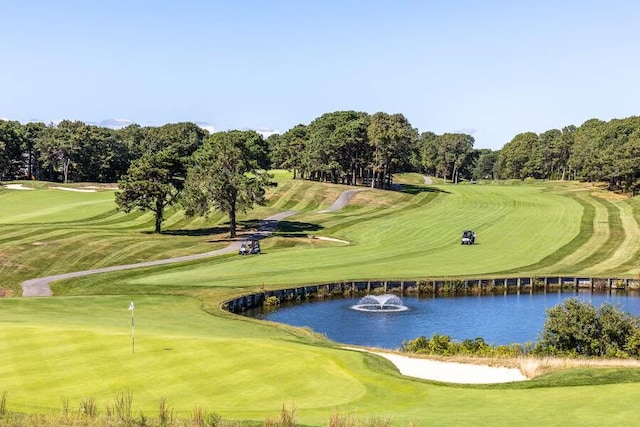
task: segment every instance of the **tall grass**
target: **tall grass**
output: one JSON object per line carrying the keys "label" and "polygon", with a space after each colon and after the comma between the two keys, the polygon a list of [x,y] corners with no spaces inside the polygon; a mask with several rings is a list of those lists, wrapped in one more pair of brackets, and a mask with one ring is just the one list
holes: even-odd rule
{"label": "tall grass", "polygon": [[3,390],[2,394],[0,396],[0,416],[2,416],[6,415],[7,411],[6,405],[7,401],[7,397],[8,393],[7,390]]}

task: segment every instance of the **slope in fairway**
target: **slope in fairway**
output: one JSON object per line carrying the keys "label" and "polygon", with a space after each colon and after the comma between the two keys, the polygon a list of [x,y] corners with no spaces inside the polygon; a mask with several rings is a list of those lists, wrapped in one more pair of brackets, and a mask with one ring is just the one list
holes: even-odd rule
{"label": "slope in fairway", "polygon": [[[552,253],[572,239],[579,232],[580,205],[571,199],[546,192],[541,188],[529,187],[470,186],[453,188],[445,185],[444,192],[425,204],[410,205],[401,210],[364,221],[354,221],[349,225],[338,230],[333,236],[352,242],[349,246],[319,248],[311,250],[284,249],[271,252],[268,247],[266,256],[254,257],[234,257],[204,262],[187,268],[153,274],[130,280],[131,285],[147,284],[169,286],[179,283],[195,286],[257,286],[261,284],[316,283],[327,280],[392,278],[414,278],[455,275],[479,275],[530,264]],[[478,234],[477,244],[472,246],[459,245],[460,234],[463,229],[474,229]],[[299,214],[291,219],[305,223],[319,219],[318,214]],[[352,209],[335,215],[358,218],[359,209]],[[329,221],[332,214],[325,214]]]}
{"label": "slope in fairway", "polygon": [[100,215],[108,211],[115,211],[114,191],[107,191],[91,193],[84,193],[70,192],[52,189],[39,189],[32,191],[22,191],[0,190],[0,224],[41,223],[73,221],[86,220],[96,215]]}

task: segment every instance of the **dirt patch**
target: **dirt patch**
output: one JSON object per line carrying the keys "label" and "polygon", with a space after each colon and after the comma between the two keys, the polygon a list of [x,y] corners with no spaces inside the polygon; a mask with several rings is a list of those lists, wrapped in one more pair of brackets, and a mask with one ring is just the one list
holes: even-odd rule
{"label": "dirt patch", "polygon": [[374,190],[370,191],[364,191],[356,193],[350,201],[350,205],[361,207],[374,207],[379,208],[392,207],[396,205],[400,199],[401,199],[406,195],[399,193],[385,192],[383,198],[381,195],[380,190]]}
{"label": "dirt patch", "polygon": [[609,191],[598,191],[592,193],[599,198],[607,200],[615,200],[613,201],[622,200],[626,200],[630,198],[630,196],[626,194],[613,192]]}

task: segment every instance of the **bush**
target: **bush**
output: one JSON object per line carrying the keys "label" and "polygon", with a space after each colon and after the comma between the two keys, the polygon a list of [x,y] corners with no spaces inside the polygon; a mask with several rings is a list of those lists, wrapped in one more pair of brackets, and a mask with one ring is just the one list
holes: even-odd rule
{"label": "bush", "polygon": [[467,356],[498,357],[514,357],[523,355],[526,348],[519,344],[492,346],[487,343],[481,338],[469,339],[459,342],[446,335],[435,334],[429,340],[423,336],[402,343],[401,351],[406,352],[446,356]]}
{"label": "bush", "polygon": [[552,355],[625,358],[630,357],[638,357],[640,348],[640,319],[622,311],[619,307],[605,302],[598,310],[591,304],[581,301],[576,298],[572,298],[559,305],[547,310],[547,317],[540,340],[536,345],[535,352],[539,354]]}

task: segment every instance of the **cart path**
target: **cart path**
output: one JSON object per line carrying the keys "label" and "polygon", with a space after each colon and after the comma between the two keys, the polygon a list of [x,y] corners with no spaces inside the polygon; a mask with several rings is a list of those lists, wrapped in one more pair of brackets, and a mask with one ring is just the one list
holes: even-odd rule
{"label": "cart path", "polygon": [[[238,240],[231,243],[224,248],[204,253],[172,258],[139,263],[107,267],[96,269],[66,273],[62,274],[32,279],[26,281],[22,283],[23,297],[42,297],[53,296],[49,284],[54,281],[108,272],[161,265],[199,259],[238,251],[242,242]],[[271,216],[263,220],[257,230],[252,236],[258,239],[266,237],[276,229],[278,222],[288,217],[297,213],[297,211],[286,211]]]}
{"label": "cart path", "polygon": [[[50,283],[54,281],[108,272],[168,264],[205,258],[239,251],[241,245],[241,241],[234,241],[224,248],[204,253],[172,258],[139,263],[107,267],[89,270],[73,272],[49,276],[31,279],[24,281],[21,285],[23,290],[22,297],[45,297],[52,296],[52,292],[50,288]],[[276,229],[278,223],[284,219],[297,213],[297,211],[285,211],[271,216],[261,221],[257,231],[251,237],[261,239],[266,237]],[[357,192],[368,190],[366,189],[353,189],[342,192],[331,206],[326,210],[319,212],[328,212],[340,209],[347,205],[350,200]]]}
{"label": "cart path", "polygon": [[358,189],[352,189],[342,192],[330,207],[326,209],[318,211],[317,213],[323,213],[332,212],[343,208],[346,206],[356,193],[368,190],[368,188],[362,188]]}
{"label": "cart path", "polygon": [[433,183],[433,181],[431,177],[426,175],[423,175],[424,180],[424,184],[427,185],[432,185]]}

